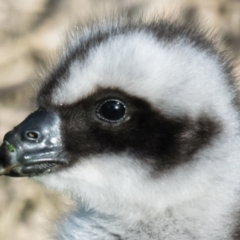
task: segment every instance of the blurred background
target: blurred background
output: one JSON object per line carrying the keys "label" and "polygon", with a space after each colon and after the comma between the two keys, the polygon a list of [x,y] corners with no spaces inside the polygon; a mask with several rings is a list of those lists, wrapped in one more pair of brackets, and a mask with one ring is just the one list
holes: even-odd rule
{"label": "blurred background", "polygon": [[[2,140],[4,133],[24,119],[34,108],[34,98],[36,86],[35,82],[39,76],[38,71],[49,63],[49,59],[54,62],[57,50],[62,47],[66,30],[74,27],[74,22],[83,22],[90,17],[103,12],[107,14],[113,10],[126,11],[128,15],[135,17],[142,13],[149,18],[154,17],[174,20],[176,19],[195,28],[207,29],[217,41],[217,46],[224,54],[226,60],[231,60],[235,67],[233,72],[237,77],[238,73],[240,52],[240,0],[234,0],[70,0],[0,0],[0,145]],[[42,240],[51,239],[50,235],[54,230],[51,226],[51,221],[60,218],[60,212],[67,211],[71,204],[70,200],[65,196],[61,196],[28,179],[14,179],[0,176],[0,240]],[[44,71],[40,71],[44,79]]]}

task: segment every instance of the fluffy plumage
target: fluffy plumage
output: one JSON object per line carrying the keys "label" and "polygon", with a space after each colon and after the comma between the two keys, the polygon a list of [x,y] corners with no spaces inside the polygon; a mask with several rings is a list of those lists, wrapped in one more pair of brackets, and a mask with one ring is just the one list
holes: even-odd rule
{"label": "fluffy plumage", "polygon": [[[240,117],[236,102],[236,95],[231,76],[224,63],[208,41],[204,40],[202,36],[177,25],[164,22],[145,23],[141,22],[134,23],[122,21],[105,23],[85,28],[71,39],[58,65],[52,72],[40,91],[38,97],[38,107],[57,112],[61,120],[61,134],[64,148],[71,164],[49,173],[34,178],[57,190],[71,194],[79,204],[78,210],[65,218],[59,225],[59,240],[89,240],[93,239],[106,240],[147,240],[191,240],[195,239],[214,240],[240,239],[238,234],[239,218],[240,165],[239,130]],[[125,118],[115,122],[107,122],[97,117],[96,112],[99,105],[107,99],[117,99],[124,103],[126,110]]]}

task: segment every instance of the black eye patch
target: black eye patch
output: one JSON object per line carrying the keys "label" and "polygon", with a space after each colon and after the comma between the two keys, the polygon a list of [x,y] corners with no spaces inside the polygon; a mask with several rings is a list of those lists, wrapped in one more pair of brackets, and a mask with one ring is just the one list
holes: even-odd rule
{"label": "black eye patch", "polygon": [[108,99],[104,101],[98,106],[98,107],[96,111],[96,116],[100,119],[107,122],[112,123],[118,122],[125,118],[126,112],[126,108],[125,104],[121,101],[117,99]]}
{"label": "black eye patch", "polygon": [[72,163],[79,161],[79,159],[97,154],[108,153],[112,154],[127,153],[134,157],[140,161],[149,162],[157,172],[165,169],[169,169],[192,159],[192,156],[210,142],[212,138],[220,132],[221,128],[217,120],[204,115],[198,119],[192,119],[187,116],[183,116],[179,118],[168,116],[152,106],[149,102],[144,99],[128,94],[121,90],[108,88],[105,89],[99,88],[99,90],[85,98],[71,105],[61,106],[56,109],[61,119],[61,129],[64,149],[71,159]]}

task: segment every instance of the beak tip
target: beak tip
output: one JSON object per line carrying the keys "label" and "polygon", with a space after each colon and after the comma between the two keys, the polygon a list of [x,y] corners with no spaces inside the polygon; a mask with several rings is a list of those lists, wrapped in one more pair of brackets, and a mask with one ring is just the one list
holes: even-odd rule
{"label": "beak tip", "polygon": [[13,156],[11,155],[14,155],[13,152],[9,151],[7,147],[6,149],[6,144],[4,141],[2,145],[0,148],[0,176],[7,174],[14,164],[12,162]]}

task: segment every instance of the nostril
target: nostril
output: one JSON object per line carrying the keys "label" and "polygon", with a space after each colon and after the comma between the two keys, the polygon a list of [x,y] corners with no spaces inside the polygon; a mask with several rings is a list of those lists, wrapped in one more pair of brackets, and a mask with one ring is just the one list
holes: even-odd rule
{"label": "nostril", "polygon": [[27,139],[31,141],[35,141],[39,139],[40,137],[40,133],[36,131],[26,131],[24,135],[26,139]]}

